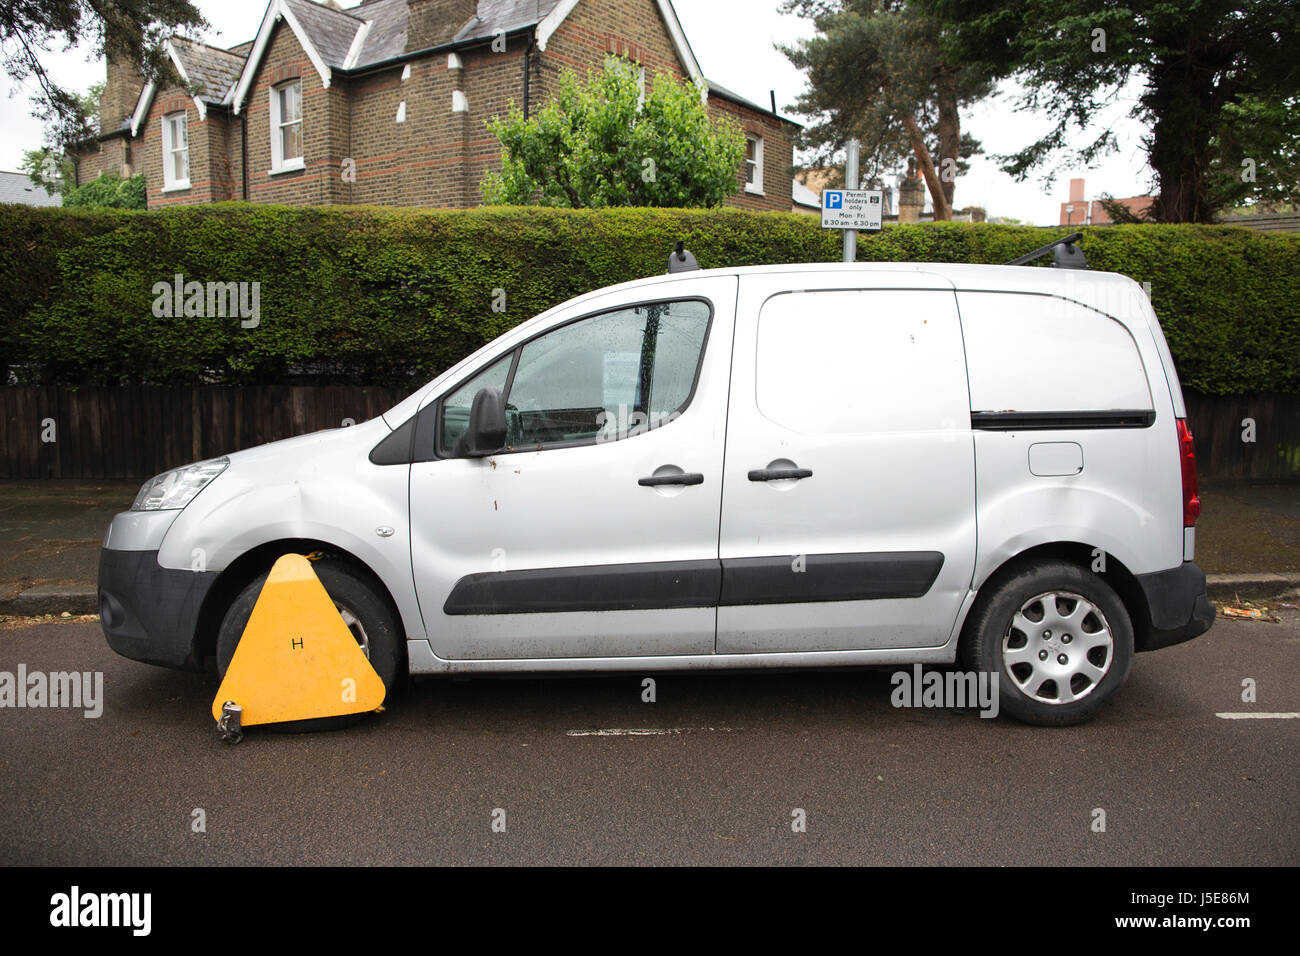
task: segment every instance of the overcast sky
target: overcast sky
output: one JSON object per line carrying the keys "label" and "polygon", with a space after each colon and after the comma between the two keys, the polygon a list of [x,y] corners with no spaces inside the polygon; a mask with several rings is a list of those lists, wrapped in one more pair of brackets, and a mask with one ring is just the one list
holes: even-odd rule
{"label": "overcast sky", "polygon": [[[758,103],[768,105],[772,89],[783,114],[805,85],[803,77],[773,45],[812,35],[810,21],[778,14],[779,0],[673,0],[700,66],[710,79]],[[1151,177],[1140,147],[1141,127],[1124,116],[1132,101],[1126,98],[1095,124],[1098,130],[1112,124],[1122,149],[1091,171],[1061,169],[1053,186],[1045,187],[1036,180],[1018,183],[999,171],[987,155],[973,159],[969,173],[956,181],[956,206],[985,206],[990,216],[1008,216],[1039,225],[1056,225],[1071,176],[1086,176],[1088,199],[1108,193],[1121,198],[1145,193]],[[1012,98],[1004,94],[963,115],[964,128],[981,141],[987,154],[1011,152],[1027,144],[1033,135],[1049,126],[1042,116],[1011,112]],[[20,89],[6,76],[0,77],[0,127],[5,134],[0,142],[0,169],[17,170],[24,150],[43,145],[43,128],[31,115],[30,84]],[[253,37],[266,7],[266,0],[197,0],[197,5],[212,25],[207,40],[227,48]],[[83,90],[104,78],[103,62],[88,62],[85,50],[54,50],[42,58],[53,76],[66,86]]]}

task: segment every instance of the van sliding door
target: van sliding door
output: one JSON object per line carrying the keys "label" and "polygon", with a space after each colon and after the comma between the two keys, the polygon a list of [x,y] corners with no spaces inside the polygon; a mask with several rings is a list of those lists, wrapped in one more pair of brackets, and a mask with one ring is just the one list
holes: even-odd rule
{"label": "van sliding door", "polygon": [[799,291],[789,291],[789,276],[765,275],[741,278],[724,474],[720,544],[724,580],[718,616],[718,654],[935,647],[947,642],[971,580],[976,544],[974,464],[966,370],[954,290],[946,280],[917,272],[859,275],[832,271],[798,277]]}

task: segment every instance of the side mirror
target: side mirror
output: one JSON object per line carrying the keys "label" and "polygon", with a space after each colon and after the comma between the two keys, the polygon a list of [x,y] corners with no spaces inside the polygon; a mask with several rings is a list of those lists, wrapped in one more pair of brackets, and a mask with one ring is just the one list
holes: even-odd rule
{"label": "side mirror", "polygon": [[486,387],[478,391],[472,402],[467,430],[456,442],[452,452],[455,457],[484,457],[499,451],[504,447],[507,435],[507,425],[504,396],[499,388]]}

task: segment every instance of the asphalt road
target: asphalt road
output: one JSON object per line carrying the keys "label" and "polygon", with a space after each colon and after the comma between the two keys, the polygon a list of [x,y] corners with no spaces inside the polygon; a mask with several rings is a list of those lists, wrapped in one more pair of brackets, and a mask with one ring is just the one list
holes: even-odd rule
{"label": "asphalt road", "polygon": [[[656,703],[642,703],[640,677],[419,682],[391,701],[388,711],[344,732],[287,736],[253,728],[237,748],[220,744],[208,712],[217,681],[125,661],[108,650],[95,623],[61,623],[0,631],[0,671],[103,671],[106,706],[97,720],[69,710],[0,709],[0,860],[12,864],[565,864],[1027,864],[1268,865],[1300,863],[1300,720],[1224,719],[1217,712],[1300,712],[1300,612],[1282,610],[1282,624],[1220,621],[1207,635],[1187,645],[1139,656],[1127,686],[1098,720],[1081,727],[1050,731],[962,712],[894,709],[887,672],[858,672],[658,677]],[[1240,701],[1244,678],[1257,681],[1257,703]],[[625,729],[668,731],[643,735],[574,735]],[[794,809],[806,811],[807,832],[792,832]],[[496,809],[504,810],[505,832],[492,832]],[[206,832],[193,832],[194,810],[202,810]],[[1097,808],[1105,811],[1105,832],[1095,832]]]}

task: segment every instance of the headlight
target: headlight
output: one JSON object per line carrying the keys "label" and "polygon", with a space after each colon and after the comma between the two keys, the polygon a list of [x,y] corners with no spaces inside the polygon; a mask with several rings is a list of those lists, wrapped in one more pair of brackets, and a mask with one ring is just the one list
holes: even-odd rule
{"label": "headlight", "polygon": [[178,510],[187,506],[201,490],[227,468],[230,462],[228,457],[217,458],[188,465],[161,474],[150,479],[143,484],[131,507],[132,511]]}

